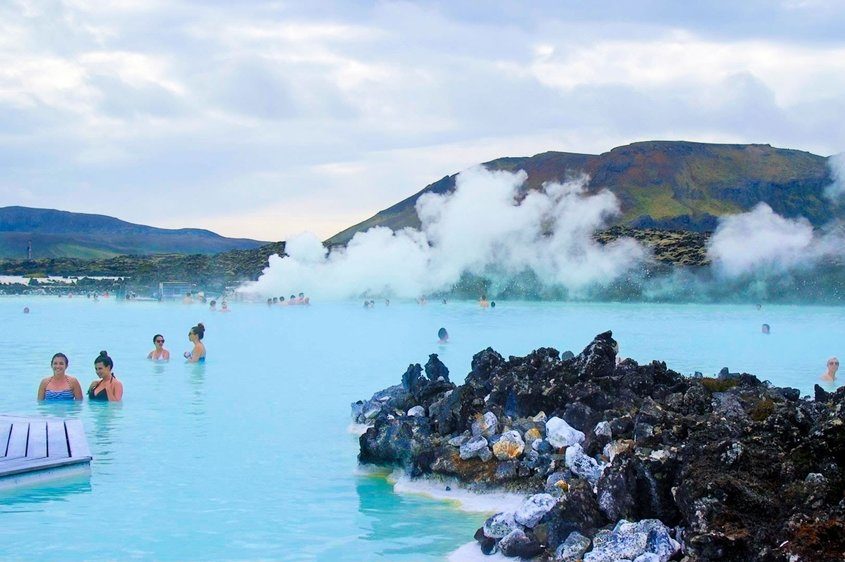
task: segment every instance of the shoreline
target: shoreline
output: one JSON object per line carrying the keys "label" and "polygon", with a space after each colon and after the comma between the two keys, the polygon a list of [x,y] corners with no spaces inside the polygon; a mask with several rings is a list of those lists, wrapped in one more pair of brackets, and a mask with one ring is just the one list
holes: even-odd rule
{"label": "shoreline", "polygon": [[[671,371],[661,362],[641,366],[631,360],[615,363],[617,345],[609,332],[599,335],[578,356],[563,360],[555,349],[541,348],[524,357],[503,358],[490,348],[475,355],[464,385],[450,383],[448,369],[433,354],[425,367],[410,365],[401,382],[353,405],[353,419],[372,425],[360,438],[359,462],[403,467],[407,476],[397,491],[422,489],[432,493],[431,477],[452,477],[471,490],[523,492],[530,495],[518,506],[501,507],[474,535],[481,552],[528,558],[561,556],[568,552],[592,559],[668,560],[687,554],[699,560],[720,560],[727,551],[746,560],[814,560],[808,553],[820,551],[832,559],[845,553],[845,541],[825,539],[829,529],[845,527],[845,507],[833,504],[845,487],[845,477],[834,460],[845,453],[845,390],[828,393],[816,385],[816,401],[802,399],[796,389],[774,387],[749,374],[724,371],[716,378],[688,378]],[[760,507],[755,490],[766,490],[766,508]],[[736,522],[730,531],[719,524],[726,518]],[[469,542],[458,550],[463,553],[476,552]],[[733,490],[728,496],[719,495],[718,489]]]}

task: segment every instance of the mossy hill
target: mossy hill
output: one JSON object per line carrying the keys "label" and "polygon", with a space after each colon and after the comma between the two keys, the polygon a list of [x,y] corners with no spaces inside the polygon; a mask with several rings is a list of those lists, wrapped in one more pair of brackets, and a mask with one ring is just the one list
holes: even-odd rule
{"label": "mossy hill", "polygon": [[[527,177],[524,188],[528,190],[541,189],[546,182],[562,182],[585,173],[590,177],[588,189],[592,192],[607,188],[619,198],[622,213],[615,225],[636,228],[705,232],[715,230],[718,217],[749,210],[760,202],[766,202],[775,212],[790,218],[804,216],[817,227],[830,220],[836,212],[832,203],[824,197],[824,188],[833,182],[826,157],[796,150],[775,148],[768,145],[709,144],[678,141],[647,141],[615,148],[605,154],[595,155],[558,152],[547,152],[533,156],[500,158],[483,164],[488,170],[526,171]],[[454,189],[457,173],[438,180],[417,193],[330,238],[328,244],[345,244],[357,232],[379,225],[395,229],[421,226],[415,210],[415,202],[424,193],[448,193]]]}
{"label": "mossy hill", "polygon": [[187,228],[179,229],[165,229],[130,223],[109,216],[13,206],[0,208],[0,258],[26,258],[28,243],[32,243],[32,257],[37,258],[68,258],[99,259],[125,255],[178,254],[213,254],[238,249],[255,249],[266,243],[249,239],[226,238],[208,230]]}

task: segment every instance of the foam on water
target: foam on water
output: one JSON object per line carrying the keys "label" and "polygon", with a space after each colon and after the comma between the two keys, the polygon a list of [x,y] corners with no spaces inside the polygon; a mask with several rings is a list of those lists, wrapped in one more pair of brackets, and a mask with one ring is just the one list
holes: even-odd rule
{"label": "foam on water", "polygon": [[516,558],[508,558],[498,552],[486,556],[481,550],[478,542],[474,541],[465,544],[453,552],[449,554],[447,560],[450,562],[513,562]]}
{"label": "foam on water", "polygon": [[347,433],[354,435],[359,437],[364,434],[367,430],[371,426],[366,424],[352,423],[347,427]]}
{"label": "foam on water", "polygon": [[353,472],[356,476],[367,477],[377,477],[389,481],[390,476],[394,470],[388,467],[366,464],[358,464]]}
{"label": "foam on water", "polygon": [[392,482],[394,491],[401,494],[415,494],[450,502],[463,511],[482,513],[494,513],[504,511],[515,511],[525,499],[526,495],[505,492],[481,493],[469,490],[462,486],[460,482],[454,479],[423,477],[425,478],[412,478],[399,469],[390,474],[388,480]]}

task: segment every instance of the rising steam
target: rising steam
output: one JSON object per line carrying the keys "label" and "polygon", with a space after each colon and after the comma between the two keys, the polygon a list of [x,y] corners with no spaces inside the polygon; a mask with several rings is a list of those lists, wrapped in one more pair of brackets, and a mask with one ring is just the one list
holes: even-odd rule
{"label": "rising steam", "polygon": [[776,214],[766,203],[761,203],[749,212],[723,217],[708,245],[708,254],[719,274],[728,277],[736,277],[751,274],[787,272],[794,269],[814,266],[824,259],[842,255],[843,248],[841,231],[832,225],[817,233],[807,219],[800,217],[796,219],[789,219]]}
{"label": "rising steam", "polygon": [[587,194],[587,177],[560,184],[545,184],[543,191],[530,191],[520,200],[526,173],[492,172],[480,167],[459,174],[454,192],[442,195],[428,193],[419,198],[416,208],[422,224],[420,230],[408,228],[395,232],[381,226],[356,234],[346,247],[327,252],[314,234],[304,234],[289,240],[286,249],[287,257],[272,256],[268,267],[258,281],[243,289],[265,295],[283,295],[304,291],[319,298],[342,298],[369,295],[412,297],[449,290],[466,274],[493,279],[510,277],[527,272],[533,273],[543,285],[563,287],[573,294],[591,285],[609,283],[641,263],[646,256],[645,249],[632,239],[622,238],[604,246],[595,242],[591,236],[619,212],[618,202],[611,192],[603,190],[595,194]]}
{"label": "rising steam", "polygon": [[834,182],[826,188],[825,195],[835,203],[841,203],[845,202],[845,152],[832,156],[827,160],[830,168]]}

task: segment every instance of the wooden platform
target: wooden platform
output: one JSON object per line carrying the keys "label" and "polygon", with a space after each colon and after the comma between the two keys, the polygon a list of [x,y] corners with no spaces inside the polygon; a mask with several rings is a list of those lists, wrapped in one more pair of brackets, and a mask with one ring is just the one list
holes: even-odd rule
{"label": "wooden platform", "polygon": [[0,415],[0,489],[4,489],[24,485],[60,478],[88,471],[92,459],[82,425],[79,420],[39,419]]}

